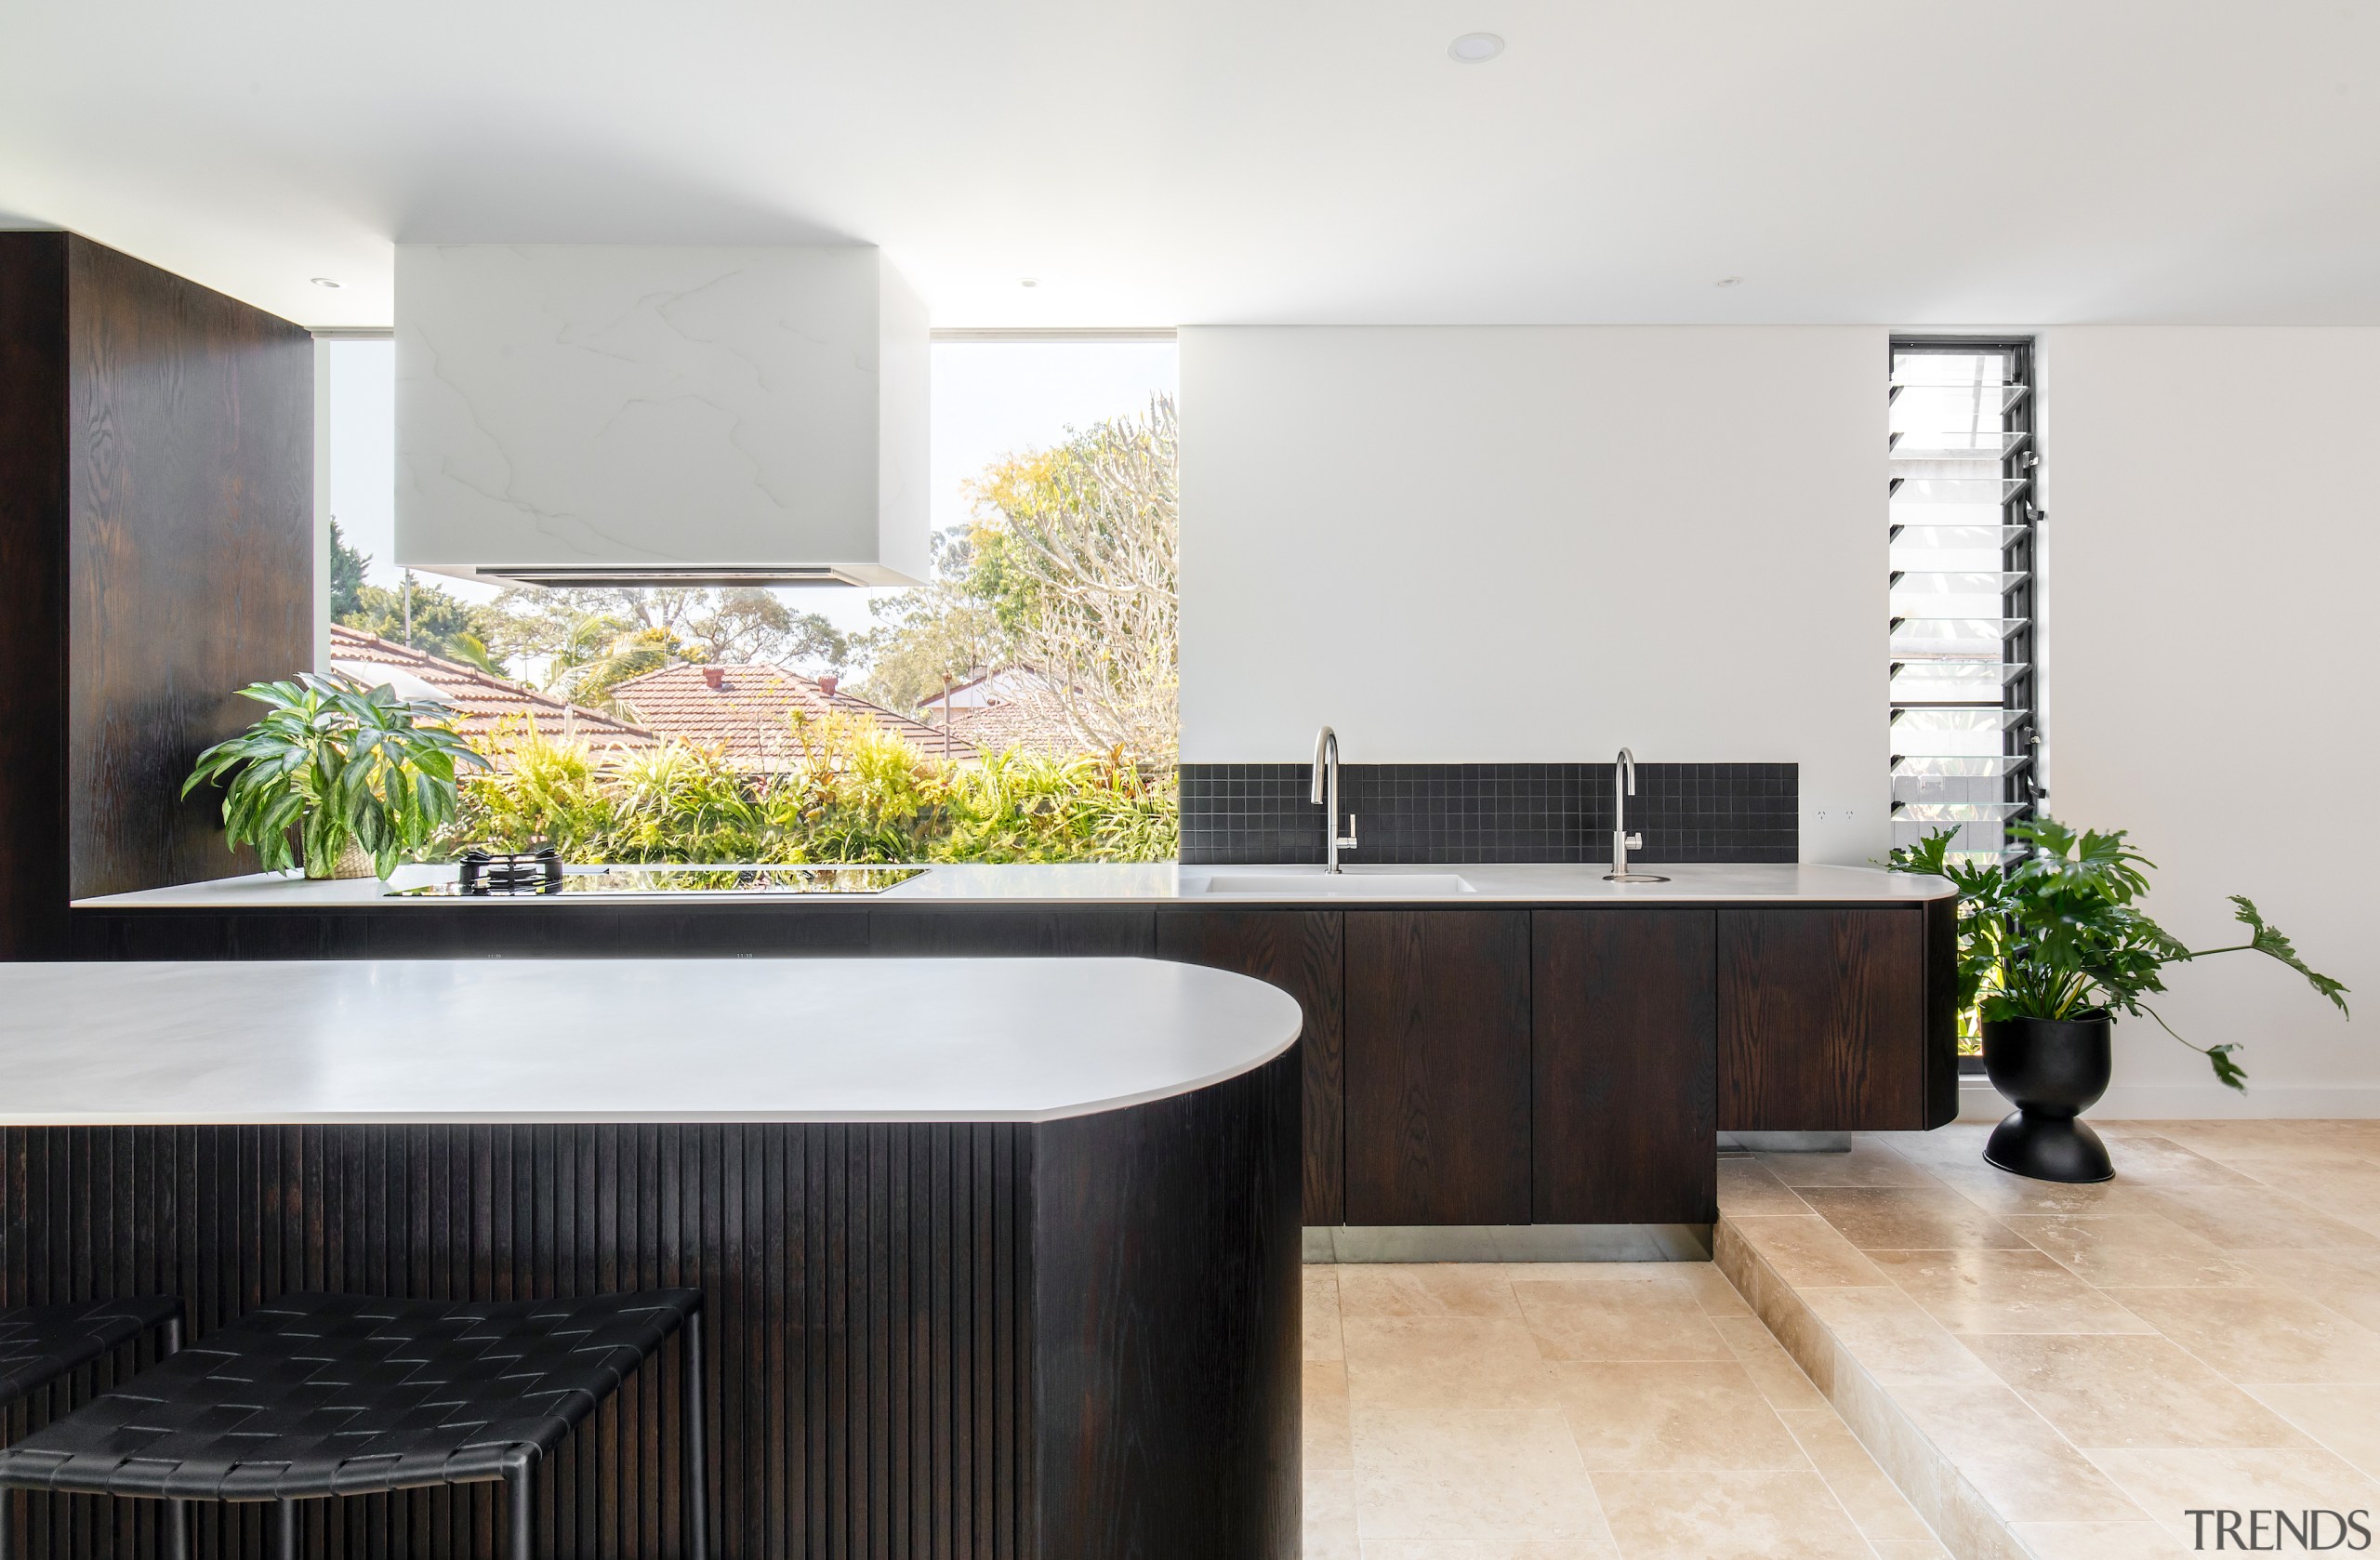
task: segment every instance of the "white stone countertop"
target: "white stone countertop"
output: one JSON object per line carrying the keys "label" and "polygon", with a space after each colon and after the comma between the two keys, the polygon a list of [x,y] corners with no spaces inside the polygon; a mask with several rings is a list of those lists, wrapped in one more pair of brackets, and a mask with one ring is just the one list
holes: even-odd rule
{"label": "white stone countertop", "polygon": [[116,909],[211,909],[380,906],[398,910],[530,904],[581,907],[632,904],[658,898],[832,906],[963,904],[1085,905],[1440,904],[1444,905],[1785,902],[1907,904],[1950,897],[1956,892],[1946,879],[1864,867],[1809,865],[1642,865],[1638,869],[1668,878],[1663,883],[1607,884],[1603,865],[1555,864],[1350,866],[1335,882],[1316,866],[1200,866],[1156,864],[937,865],[906,882],[873,895],[786,895],[691,894],[566,897],[406,898],[387,892],[454,876],[453,866],[405,866],[385,886],[374,879],[308,880],[298,875],[259,874],[81,900],[76,907]]}
{"label": "white stone countertop", "polygon": [[1041,1121],[1105,1111],[1191,1091],[1257,1067],[1292,1045],[1302,1025],[1295,999],[1254,979],[1210,969],[1137,958],[625,959],[0,964],[0,1125],[520,1122]]}

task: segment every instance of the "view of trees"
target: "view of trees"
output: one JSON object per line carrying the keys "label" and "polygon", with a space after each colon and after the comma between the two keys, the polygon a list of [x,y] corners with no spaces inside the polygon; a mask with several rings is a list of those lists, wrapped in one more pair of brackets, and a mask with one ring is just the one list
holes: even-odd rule
{"label": "view of trees", "polygon": [[494,616],[494,647],[509,660],[542,663],[544,688],[592,707],[609,707],[609,691],[620,681],[666,666],[688,663],[800,663],[840,671],[851,654],[847,639],[820,614],[794,611],[774,591],[755,588],[553,588],[509,586],[486,610]]}
{"label": "view of trees", "polygon": [[[587,707],[609,708],[609,690],[625,680],[670,664],[765,662],[864,674],[853,691],[887,707],[913,713],[952,681],[1023,667],[1038,673],[1085,752],[1126,755],[1138,765],[1170,766],[1177,750],[1176,424],[1171,399],[1157,396],[1143,414],[1103,421],[1052,447],[1014,455],[990,467],[968,489],[975,509],[970,525],[933,537],[933,578],[926,585],[871,602],[874,628],[848,638],[822,615],[797,610],[770,589],[508,588],[490,604],[469,603],[440,586],[412,580],[410,643],[502,675],[522,675]],[[396,641],[407,640],[404,590],[364,583],[369,559],[348,545],[333,523],[332,612],[337,621]]]}
{"label": "view of trees", "polygon": [[976,517],[965,535],[937,537],[936,577],[932,585],[872,605],[879,623],[854,646],[869,668],[860,692],[878,702],[909,709],[940,692],[944,680],[1010,667],[1031,667],[1049,682],[1077,734],[1090,751],[1125,750],[1143,762],[1170,763],[1177,747],[1178,654],[1176,421],[1171,399],[1160,396],[1140,416],[1104,421],[1052,448],[1011,456],[971,484]]}
{"label": "view of trees", "polygon": [[409,641],[403,589],[364,583],[370,558],[349,545],[332,522],[332,616],[337,622],[503,676],[528,675],[542,687],[591,707],[609,707],[609,689],[621,681],[667,665],[693,662],[803,663],[840,671],[851,654],[846,637],[819,614],[796,612],[774,592],[757,588],[552,588],[509,586],[491,603],[469,603],[439,586],[413,578]]}
{"label": "view of trees", "polygon": [[967,533],[955,530],[932,535],[932,576],[927,585],[872,601],[869,607],[878,626],[857,638],[853,649],[867,668],[855,692],[879,705],[906,712],[941,694],[945,685],[1007,663],[1012,654],[1011,637],[999,620],[997,602],[984,592],[974,575],[973,543]]}
{"label": "view of trees", "polygon": [[490,645],[498,623],[487,608],[466,602],[440,586],[413,580],[409,637],[404,588],[366,584],[364,575],[371,558],[347,544],[335,519],[331,525],[331,617],[338,623],[503,676],[507,672]]}

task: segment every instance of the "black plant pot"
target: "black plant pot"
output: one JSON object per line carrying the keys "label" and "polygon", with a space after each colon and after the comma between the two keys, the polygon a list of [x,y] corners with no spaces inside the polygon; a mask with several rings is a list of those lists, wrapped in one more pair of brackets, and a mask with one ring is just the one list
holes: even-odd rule
{"label": "black plant pot", "polygon": [[1987,1022],[1982,1025],[1983,1055],[1990,1082],[2018,1107],[1993,1130],[1985,1150],[1985,1160],[1999,1169],[2034,1179],[2076,1183],[2108,1181],[2115,1171],[2098,1134],[2076,1117],[2103,1095],[2111,1080],[2111,1018],[2103,1014],[2071,1020],[2016,1019]]}

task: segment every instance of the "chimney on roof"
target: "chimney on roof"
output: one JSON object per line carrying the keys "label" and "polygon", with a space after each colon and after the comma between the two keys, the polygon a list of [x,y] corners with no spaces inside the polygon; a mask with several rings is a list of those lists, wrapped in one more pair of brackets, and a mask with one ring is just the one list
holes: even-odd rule
{"label": "chimney on roof", "polygon": [[724,678],[724,668],[717,666],[706,666],[701,668],[704,680],[708,688],[715,690],[722,688]]}
{"label": "chimney on roof", "polygon": [[829,672],[820,675],[816,681],[822,694],[831,701],[836,695],[840,681],[838,674]]}

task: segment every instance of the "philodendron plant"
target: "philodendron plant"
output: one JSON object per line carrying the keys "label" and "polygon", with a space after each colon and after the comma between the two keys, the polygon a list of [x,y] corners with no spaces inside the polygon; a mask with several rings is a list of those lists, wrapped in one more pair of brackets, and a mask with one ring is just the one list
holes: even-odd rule
{"label": "philodendron plant", "polygon": [[2155,865],[2124,844],[2125,831],[2078,831],[2047,817],[2007,826],[2021,853],[2013,862],[1952,860],[1948,852],[1956,830],[1938,831],[1916,845],[1896,848],[1889,861],[1894,869],[1946,877],[1960,889],[1959,1010],[1985,1023],[2019,1018],[2060,1020],[2118,1013],[2150,1016],[2173,1038],[2207,1057],[2218,1080],[2244,1092],[2246,1074],[2232,1058],[2236,1041],[2201,1047],[2176,1034],[2144,998],[2165,990],[2162,975],[2165,966],[2237,951],[2258,951],[2294,969],[2346,1015],[2347,987],[2308,968],[2286,937],[2243,895],[2229,896],[2249,938],[2241,944],[2193,950],[2165,931],[2135,903],[2149,888],[2144,869]]}
{"label": "philodendron plant", "polygon": [[284,870],[301,862],[309,877],[327,877],[350,843],[371,858],[377,876],[386,879],[404,853],[420,850],[456,813],[456,764],[486,764],[450,726],[451,712],[432,702],[402,700],[387,686],[368,687],[348,676],[306,673],[292,680],[249,685],[240,694],[267,706],[267,713],[242,734],[205,750],[182,790],[184,795],[206,782],[227,783],[222,811],[228,846],[253,844],[267,870]]}

